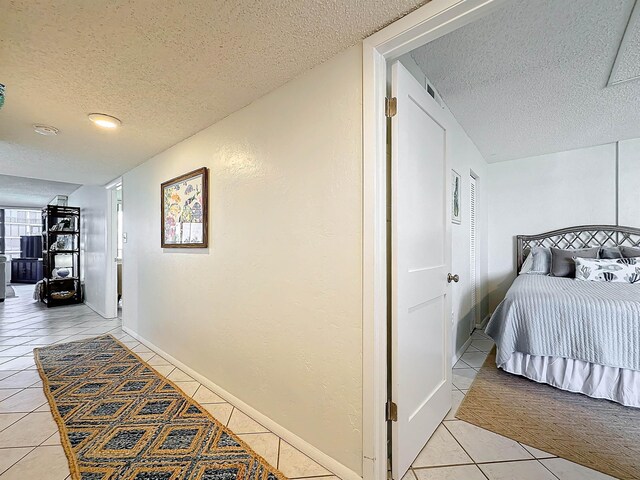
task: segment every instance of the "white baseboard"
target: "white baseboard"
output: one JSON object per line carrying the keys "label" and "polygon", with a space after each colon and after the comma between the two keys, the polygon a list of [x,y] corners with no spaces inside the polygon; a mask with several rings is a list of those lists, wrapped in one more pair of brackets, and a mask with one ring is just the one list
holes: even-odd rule
{"label": "white baseboard", "polygon": [[129,328],[123,325],[121,329],[189,375],[237,408],[254,419],[275,434],[305,454],[340,478],[346,480],[362,480],[361,476],[315,447],[292,432],[283,427],[267,416],[263,414],[235,396],[164,351]]}
{"label": "white baseboard", "polygon": [[455,354],[454,357],[452,365],[455,365],[464,353],[472,341],[472,337],[470,336],[464,344],[458,350]]}
{"label": "white baseboard", "polygon": [[482,321],[480,324],[476,324],[476,329],[479,329],[484,330],[491,317],[491,314],[488,314]]}

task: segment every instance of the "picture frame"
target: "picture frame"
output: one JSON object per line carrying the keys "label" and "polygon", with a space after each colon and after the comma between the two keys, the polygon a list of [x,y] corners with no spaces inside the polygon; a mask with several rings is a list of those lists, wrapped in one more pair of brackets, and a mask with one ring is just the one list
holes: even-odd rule
{"label": "picture frame", "polygon": [[208,248],[208,170],[205,166],[161,183],[161,248]]}
{"label": "picture frame", "polygon": [[452,169],[451,172],[451,220],[453,224],[461,224],[462,218],[462,197],[461,199],[462,191],[462,185],[461,178],[460,174],[456,171]]}

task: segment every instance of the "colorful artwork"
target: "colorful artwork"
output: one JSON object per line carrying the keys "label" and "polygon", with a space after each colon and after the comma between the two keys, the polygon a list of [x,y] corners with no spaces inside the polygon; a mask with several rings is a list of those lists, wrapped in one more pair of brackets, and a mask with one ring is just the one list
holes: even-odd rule
{"label": "colorful artwork", "polygon": [[205,248],[209,245],[207,241],[208,233],[208,211],[207,198],[208,194],[207,169],[202,168],[163,183],[161,187],[162,203],[162,248]]}
{"label": "colorful artwork", "polygon": [[452,170],[452,223],[457,224],[461,224],[461,176],[454,170]]}

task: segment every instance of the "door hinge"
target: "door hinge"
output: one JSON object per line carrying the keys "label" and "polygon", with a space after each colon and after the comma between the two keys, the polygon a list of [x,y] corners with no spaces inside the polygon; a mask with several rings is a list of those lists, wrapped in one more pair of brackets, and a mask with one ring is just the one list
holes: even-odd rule
{"label": "door hinge", "polygon": [[386,420],[396,422],[397,420],[397,404],[391,401],[387,401],[386,406]]}
{"label": "door hinge", "polygon": [[397,111],[397,100],[396,96],[391,98],[385,98],[385,113],[386,117],[390,118],[396,115]]}

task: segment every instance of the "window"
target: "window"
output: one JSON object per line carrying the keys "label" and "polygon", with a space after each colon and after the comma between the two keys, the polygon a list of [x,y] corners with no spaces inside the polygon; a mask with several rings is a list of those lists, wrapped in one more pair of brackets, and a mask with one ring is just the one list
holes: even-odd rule
{"label": "window", "polygon": [[4,228],[0,227],[0,235],[2,235],[0,242],[0,250],[8,259],[20,257],[21,248],[20,247],[20,237],[28,235],[41,235],[42,231],[42,219],[40,210],[26,209],[4,209],[0,219],[4,216]]}

